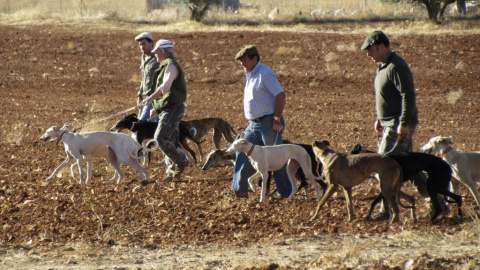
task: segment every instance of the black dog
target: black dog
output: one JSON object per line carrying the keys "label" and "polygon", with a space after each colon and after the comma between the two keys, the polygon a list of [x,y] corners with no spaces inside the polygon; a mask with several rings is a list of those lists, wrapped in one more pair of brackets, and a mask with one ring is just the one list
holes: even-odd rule
{"label": "black dog", "polygon": [[[116,123],[109,131],[115,132],[119,132],[125,129],[130,130],[135,136],[137,143],[138,141],[141,145],[144,140],[153,138],[157,127],[159,122],[153,122],[139,121],[135,112],[131,114],[127,115]],[[197,162],[196,155],[194,151],[188,146],[186,138],[188,138],[196,143],[201,143],[194,140],[192,136],[186,127],[180,123],[179,128],[179,138],[178,143],[190,153],[193,158],[195,163]],[[149,164],[151,158],[149,152],[147,155],[147,164]]]}
{"label": "black dog", "polygon": [[[428,193],[434,206],[434,213],[431,218],[432,223],[442,211],[441,206],[438,200],[438,193],[455,200],[447,202],[456,202],[458,206],[458,216],[462,219],[462,209],[461,211],[462,197],[449,191],[449,187],[451,179],[452,171],[450,165],[440,158],[426,153],[420,153],[412,152],[404,155],[388,155],[399,163],[403,171],[403,182],[411,179],[420,172],[425,171],[428,175],[428,179],[426,184]],[[359,144],[348,150],[348,153],[355,154],[367,152],[372,152],[363,148],[361,145]],[[370,210],[367,217],[369,218],[376,204],[383,199],[381,193],[372,203]]]}

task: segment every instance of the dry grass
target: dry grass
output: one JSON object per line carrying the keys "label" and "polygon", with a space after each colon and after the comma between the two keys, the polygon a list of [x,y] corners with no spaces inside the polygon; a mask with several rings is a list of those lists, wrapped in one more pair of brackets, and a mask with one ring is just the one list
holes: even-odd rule
{"label": "dry grass", "polygon": [[[467,20],[457,21],[449,21],[440,26],[425,22],[426,11],[412,12],[413,4],[386,4],[373,0],[345,0],[331,1],[309,0],[292,1],[286,0],[257,1],[253,0],[242,0],[240,9],[236,12],[228,11],[218,8],[212,8],[206,17],[204,23],[197,23],[188,21],[190,11],[183,5],[175,5],[171,4],[163,9],[149,12],[145,1],[110,0],[4,0],[0,3],[0,19],[3,24],[36,24],[65,23],[86,24],[97,23],[105,27],[128,27],[133,30],[142,31],[146,28],[150,31],[174,32],[181,31],[236,31],[240,30],[257,31],[293,31],[297,32],[316,31],[342,33],[364,34],[380,28],[389,33],[406,34],[430,33],[435,34],[458,31],[479,33],[480,26]],[[343,29],[330,29],[324,23],[320,29],[317,22],[325,23],[345,20],[354,22],[345,25]],[[310,15],[311,10],[320,9],[324,12],[320,17],[315,18]],[[371,26],[357,26],[354,21],[371,21]],[[268,16],[274,8],[278,8],[279,12],[272,21]],[[144,23],[137,29],[132,29],[131,23],[135,24]],[[391,23],[382,23],[382,17]],[[349,50],[348,44],[341,50]],[[398,22],[391,22],[392,19],[399,19]]]}
{"label": "dry grass", "polygon": [[449,92],[447,95],[447,102],[452,105],[454,105],[458,103],[458,102],[461,98],[463,93],[461,89],[459,91],[453,92]]}

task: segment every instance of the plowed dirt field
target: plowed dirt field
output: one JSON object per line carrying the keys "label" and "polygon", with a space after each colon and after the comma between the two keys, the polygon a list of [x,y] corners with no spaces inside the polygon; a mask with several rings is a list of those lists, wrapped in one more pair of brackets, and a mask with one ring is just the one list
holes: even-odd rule
{"label": "plowed dirt field", "polygon": [[[252,269],[334,269],[351,267],[385,269],[474,269],[480,267],[479,236],[480,228],[474,201],[463,185],[460,193],[464,200],[465,219],[461,222],[455,218],[457,208],[453,205],[450,216],[440,218],[437,224],[431,224],[427,217],[413,222],[404,208],[401,213],[401,221],[390,226],[385,222],[363,221],[372,199],[378,192],[377,183],[372,181],[357,187],[354,193],[355,220],[348,223],[344,195],[340,191],[325,205],[316,221],[309,221],[317,204],[311,188],[309,199],[299,195],[287,200],[271,198],[260,204],[258,194],[251,193],[248,199],[237,199],[230,192],[232,167],[222,167],[204,171],[189,166],[182,181],[175,185],[163,181],[165,170],[160,153],[154,152],[152,164],[146,167],[154,184],[142,186],[137,172],[124,166],[126,176],[120,184],[103,184],[114,172],[103,158],[94,159],[94,179],[87,185],[79,185],[66,169],[49,182],[45,180],[65,158],[63,144],[45,143],[38,140],[47,128],[69,122],[72,127],[79,127],[134,106],[139,78],[139,49],[132,38],[149,26],[106,28],[90,25],[48,25],[0,26],[0,90],[2,101],[0,131],[0,269]],[[321,24],[316,32],[300,33],[281,31],[172,32],[152,31],[155,38],[174,40],[176,56],[186,73],[188,92],[187,110],[184,120],[221,116],[236,129],[246,127],[242,103],[244,79],[242,67],[232,59],[238,50],[246,44],[257,44],[262,57],[261,61],[275,70],[287,94],[285,138],[298,143],[311,143],[315,140],[329,140],[333,149],[342,152],[357,143],[376,150],[373,123],[375,115],[373,85],[375,65],[359,48],[366,34],[323,32]],[[412,34],[390,33],[392,48],[410,64],[415,80],[420,121],[415,140],[417,148],[438,134],[451,137],[458,151],[480,150],[480,34]],[[80,132],[109,129],[121,116],[85,126]],[[425,215],[426,203],[408,183],[402,189],[416,197],[419,216]],[[211,139],[202,144],[206,152],[213,149]],[[365,28],[376,27],[366,22]]]}

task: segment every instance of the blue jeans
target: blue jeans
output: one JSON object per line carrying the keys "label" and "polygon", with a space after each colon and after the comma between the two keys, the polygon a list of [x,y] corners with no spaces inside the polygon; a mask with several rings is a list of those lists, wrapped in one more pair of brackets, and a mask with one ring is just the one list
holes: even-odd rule
{"label": "blue jeans", "polygon": [[151,103],[146,106],[143,107],[142,110],[140,117],[138,118],[140,122],[141,121],[145,121],[154,122],[158,120],[158,116],[156,116],[151,119],[150,118],[150,112],[153,108],[153,103]]}
{"label": "blue jeans", "polygon": [[[267,145],[278,145],[283,143],[282,134],[274,132],[272,124],[273,119],[273,115],[264,118],[257,122],[249,121],[249,124],[244,132],[244,137],[247,141],[256,145],[266,146]],[[250,175],[251,164],[245,153],[241,152],[237,152],[236,157],[233,180],[232,183],[232,189],[237,192],[248,192],[248,179]],[[292,194],[292,187],[286,171],[286,163],[281,170],[273,172],[273,175],[277,190],[281,195],[282,197],[287,198]],[[285,123],[282,116],[281,122],[285,128]]]}

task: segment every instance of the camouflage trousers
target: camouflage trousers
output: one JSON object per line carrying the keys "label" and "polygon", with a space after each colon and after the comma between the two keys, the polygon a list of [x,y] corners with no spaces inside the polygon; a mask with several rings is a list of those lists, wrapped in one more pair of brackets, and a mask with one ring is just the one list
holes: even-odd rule
{"label": "camouflage trousers", "polygon": [[163,153],[164,159],[167,166],[167,175],[172,175],[174,170],[175,165],[185,168],[189,163],[186,154],[178,147],[179,131],[179,124],[184,115],[186,107],[184,104],[173,104],[161,112],[159,116],[157,128],[155,134],[155,138],[158,142],[159,146]]}

